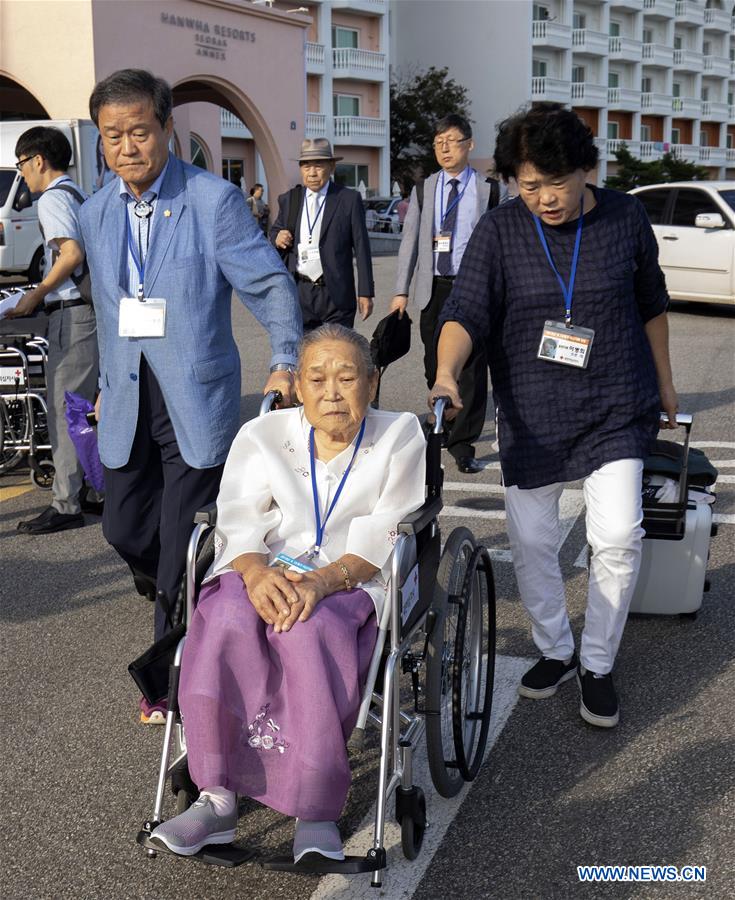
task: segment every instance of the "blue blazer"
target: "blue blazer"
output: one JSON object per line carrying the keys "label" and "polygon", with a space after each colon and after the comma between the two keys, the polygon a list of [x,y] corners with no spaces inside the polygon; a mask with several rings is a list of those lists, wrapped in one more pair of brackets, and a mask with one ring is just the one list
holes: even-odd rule
{"label": "blue blazer", "polygon": [[101,460],[109,468],[120,468],[128,462],[138,421],[140,355],[144,355],[161,388],[183,459],[193,468],[207,468],[223,463],[240,424],[240,360],[231,325],[231,295],[233,289],[271,336],[272,363],[294,362],[303,328],[295,286],[274,249],[268,243],[246,205],[242,192],[230,183],[171,156],[156,206],[155,223],[145,271],[145,296],[167,299],[166,330],[164,338],[123,338],[118,335],[119,301],[129,295],[126,231],[126,205],[119,195],[119,179],[114,179],[80,207],[82,234],[91,275],[100,351],[100,381],[103,395],[98,437]]}
{"label": "blue blazer", "polygon": [[[365,220],[365,213],[360,194],[355,190],[330,182],[326,195],[319,241],[321,260],[328,295],[335,307],[353,311],[356,307],[356,298],[353,262],[353,250],[357,265],[358,283],[358,296],[374,297],[374,287],[370,246]],[[296,228],[293,245],[283,257],[289,271],[295,273],[297,268],[297,247],[305,194],[305,188],[301,187]],[[270,236],[273,243],[279,231],[288,227],[290,191],[278,197],[279,209],[277,218],[270,230]]]}

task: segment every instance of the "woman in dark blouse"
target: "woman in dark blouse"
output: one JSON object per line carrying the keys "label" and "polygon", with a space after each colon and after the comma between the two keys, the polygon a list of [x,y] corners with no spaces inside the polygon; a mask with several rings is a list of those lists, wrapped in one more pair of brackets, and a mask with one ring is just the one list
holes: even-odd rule
{"label": "woman in dark blouse", "polygon": [[[500,127],[495,152],[496,169],[505,180],[516,178],[520,195],[483,216],[473,232],[452,291],[440,319],[437,379],[429,400],[446,393],[458,407],[457,377],[474,344],[485,344],[491,370],[510,541],[519,588],[541,658],[522,678],[518,693],[535,700],[552,696],[563,682],[577,675],[581,693],[580,714],[591,724],[610,728],[618,722],[618,705],[611,674],[640,565],[642,532],[641,490],[642,462],[655,438],[662,409],[674,423],[677,406],[668,353],[667,292],[658,262],[656,241],[642,205],[636,198],[585,183],[598,158],[591,130],[571,110],[547,102],[507,119]],[[559,561],[559,498],[566,482],[584,479],[587,537],[592,551],[586,619],[578,659],[568,618]]]}

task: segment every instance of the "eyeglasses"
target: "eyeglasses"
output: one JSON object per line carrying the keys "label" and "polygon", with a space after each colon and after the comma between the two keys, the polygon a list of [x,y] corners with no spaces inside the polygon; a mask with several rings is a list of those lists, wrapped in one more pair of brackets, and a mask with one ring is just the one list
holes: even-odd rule
{"label": "eyeglasses", "polygon": [[19,160],[15,165],[18,172],[21,172],[23,165],[30,160],[33,159],[36,154],[35,154]]}
{"label": "eyeglasses", "polygon": [[471,138],[465,138],[463,139],[437,139],[433,141],[432,146],[436,148],[447,146],[452,149],[457,145],[462,144],[471,140]]}

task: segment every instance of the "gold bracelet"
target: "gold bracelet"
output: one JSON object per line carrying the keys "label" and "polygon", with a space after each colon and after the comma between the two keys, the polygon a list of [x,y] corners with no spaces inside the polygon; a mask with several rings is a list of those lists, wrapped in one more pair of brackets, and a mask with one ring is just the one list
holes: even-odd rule
{"label": "gold bracelet", "polygon": [[353,586],[350,573],[346,565],[342,561],[337,561],[336,564],[340,570],[342,574],[344,580],[345,588],[348,591],[352,590]]}

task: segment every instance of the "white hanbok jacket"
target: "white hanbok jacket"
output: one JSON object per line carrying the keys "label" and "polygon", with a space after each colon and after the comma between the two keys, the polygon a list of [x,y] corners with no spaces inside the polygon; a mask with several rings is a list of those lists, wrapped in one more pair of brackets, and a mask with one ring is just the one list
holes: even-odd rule
{"label": "white hanbok jacket", "polygon": [[[300,408],[275,411],[246,423],[236,436],[225,465],[217,503],[217,523],[215,558],[208,579],[231,570],[230,563],[243,553],[268,554],[271,561],[280,551],[296,557],[314,546],[316,529],[309,454],[309,424]],[[425,493],[425,440],[416,415],[368,408],[363,440],[336,506],[329,517],[316,565],[325,565],[347,553],[358,555],[382,570],[369,582],[360,585],[371,595],[379,617],[384,602],[392,549],[397,537],[396,527],[403,517],[423,504]],[[316,460],[316,477],[322,522],[354,451],[354,443],[328,462]]]}

